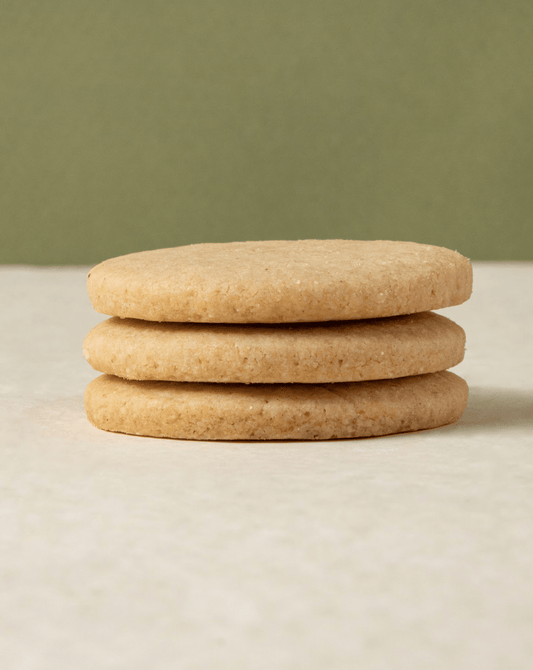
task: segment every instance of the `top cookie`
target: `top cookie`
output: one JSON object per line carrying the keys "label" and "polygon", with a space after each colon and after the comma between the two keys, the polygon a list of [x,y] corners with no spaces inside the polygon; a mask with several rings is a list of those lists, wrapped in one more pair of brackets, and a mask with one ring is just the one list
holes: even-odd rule
{"label": "top cookie", "polygon": [[469,298],[472,290],[472,268],[467,258],[446,248],[401,241],[303,240],[195,244],[187,246],[134,253],[104,261],[89,271],[88,292],[95,310],[106,315],[155,321],[221,323],[281,323],[363,319],[401,315],[433,310],[460,304]]}

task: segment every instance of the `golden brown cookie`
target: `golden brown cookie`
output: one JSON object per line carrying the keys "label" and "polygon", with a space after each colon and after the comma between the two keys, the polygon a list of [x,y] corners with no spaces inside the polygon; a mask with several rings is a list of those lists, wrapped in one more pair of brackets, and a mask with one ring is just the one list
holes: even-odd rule
{"label": "golden brown cookie", "polygon": [[364,319],[422,312],[460,304],[469,298],[472,288],[472,270],[468,259],[449,249],[410,242],[335,240],[301,240],[200,244],[135,253],[105,261],[92,269],[88,277],[88,292],[94,308],[99,312],[107,315],[155,321],[216,323],[277,323]]}
{"label": "golden brown cookie", "polygon": [[389,380],[316,385],[312,384],[255,384],[251,385],[167,382],[161,381],[130,381],[107,375],[100,376],[89,384],[85,393],[85,405],[88,418],[93,425],[104,430],[147,436],[199,440],[272,440],[276,439],[317,440],[374,436],[432,428],[458,421],[466,406],[469,391],[466,382],[451,372],[438,372],[430,374]]}
{"label": "golden brown cookie", "polygon": [[428,311],[419,314],[368,320],[287,325],[160,323],[115,317],[104,321],[91,330],[84,343],[84,355],[96,370],[128,379],[236,383],[324,383],[396,378],[444,370],[459,364],[464,357],[465,334],[462,328],[446,317]]}

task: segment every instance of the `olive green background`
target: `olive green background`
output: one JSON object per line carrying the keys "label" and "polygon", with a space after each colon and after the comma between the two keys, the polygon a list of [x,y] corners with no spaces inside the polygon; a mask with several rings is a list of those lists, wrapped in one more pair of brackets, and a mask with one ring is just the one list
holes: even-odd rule
{"label": "olive green background", "polygon": [[474,259],[533,259],[533,2],[527,0],[45,0],[0,0],[0,263],[83,264],[138,250],[207,241],[313,238],[410,239],[454,248]]}

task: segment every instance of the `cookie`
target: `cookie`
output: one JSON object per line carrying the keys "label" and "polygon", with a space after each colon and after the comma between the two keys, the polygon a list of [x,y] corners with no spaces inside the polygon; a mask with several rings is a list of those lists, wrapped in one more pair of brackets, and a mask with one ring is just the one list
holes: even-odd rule
{"label": "cookie", "polygon": [[466,407],[468,392],[466,381],[448,371],[391,380],[316,385],[312,384],[279,385],[275,384],[220,384],[154,381],[133,381],[107,375],[100,376],[89,384],[85,393],[85,408],[90,422],[100,429],[137,435],[195,440],[320,440],[374,436],[433,428],[457,421]]}
{"label": "cookie", "polygon": [[280,323],[367,319],[428,311],[460,304],[469,298],[472,288],[472,270],[468,259],[449,249],[410,242],[335,240],[301,240],[200,244],[135,253],[105,261],[92,269],[88,276],[88,292],[95,310],[106,315],[154,321],[213,323]]}
{"label": "cookie", "polygon": [[96,370],[128,379],[236,383],[330,383],[395,378],[444,370],[459,364],[464,357],[465,334],[462,328],[446,317],[430,312],[418,314],[369,320],[288,325],[161,323],[129,319],[111,318],[97,325],[86,337],[83,349],[87,360]]}

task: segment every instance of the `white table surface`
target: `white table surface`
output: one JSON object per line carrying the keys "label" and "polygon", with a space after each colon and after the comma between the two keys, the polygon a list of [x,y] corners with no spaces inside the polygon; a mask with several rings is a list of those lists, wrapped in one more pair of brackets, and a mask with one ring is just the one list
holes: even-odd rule
{"label": "white table surface", "polygon": [[82,401],[84,387],[96,374],[83,359],[80,345],[87,331],[104,317],[93,312],[85,292],[85,268],[45,269],[9,266],[0,269],[0,667],[4,670],[191,670],[367,670],[523,670],[533,667],[533,264],[474,263],[475,289],[469,303],[443,311],[467,331],[467,359],[454,370],[471,384],[469,407],[458,424],[431,431],[380,438],[312,443],[206,443],[142,438],[101,432],[86,422]]}

